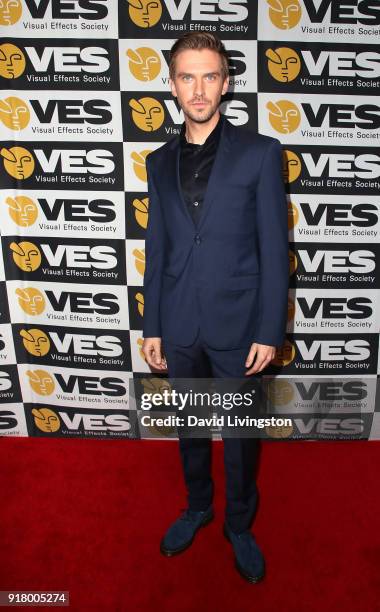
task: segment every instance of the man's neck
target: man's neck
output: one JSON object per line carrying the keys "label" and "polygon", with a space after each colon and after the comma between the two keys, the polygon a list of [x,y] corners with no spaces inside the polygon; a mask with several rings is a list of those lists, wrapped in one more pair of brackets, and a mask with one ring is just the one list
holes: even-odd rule
{"label": "man's neck", "polygon": [[204,143],[217,124],[219,120],[220,116],[220,112],[218,110],[210,119],[207,123],[200,123],[193,121],[187,117],[185,117],[185,125],[186,127],[185,134],[187,142],[194,144],[204,144]]}

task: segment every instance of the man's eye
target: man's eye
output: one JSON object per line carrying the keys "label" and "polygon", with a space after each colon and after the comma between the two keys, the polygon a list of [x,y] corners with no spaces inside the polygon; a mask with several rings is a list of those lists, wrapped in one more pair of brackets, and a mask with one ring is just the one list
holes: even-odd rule
{"label": "man's eye", "polygon": [[210,81],[216,80],[214,79],[216,78],[215,75],[207,75],[207,76],[206,78]]}
{"label": "man's eye", "polygon": [[188,81],[192,80],[191,79],[191,76],[189,75],[184,75],[183,78],[183,80]]}

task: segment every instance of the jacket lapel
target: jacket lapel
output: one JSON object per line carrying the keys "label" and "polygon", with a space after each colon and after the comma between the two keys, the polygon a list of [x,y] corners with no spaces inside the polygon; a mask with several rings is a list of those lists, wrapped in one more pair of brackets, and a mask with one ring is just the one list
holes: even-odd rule
{"label": "jacket lapel", "polygon": [[210,209],[212,203],[219,194],[221,189],[223,189],[223,177],[228,177],[229,173],[229,157],[233,136],[235,132],[234,126],[224,117],[220,138],[212,168],[210,174],[204,198],[203,205],[199,222],[198,229],[200,229],[204,222],[207,214]]}
{"label": "jacket lapel", "polygon": [[[218,194],[221,187],[221,178],[228,175],[229,155],[231,144],[235,131],[234,127],[224,116],[219,142],[207,186],[204,198],[203,205],[197,229],[201,227],[204,222],[207,213],[210,208],[212,202]],[[178,200],[190,224],[194,227],[194,223],[184,199],[180,181],[179,165],[180,161],[180,145],[179,136],[172,142],[172,158],[169,167],[170,176],[169,177],[170,183],[174,186],[178,196]]]}

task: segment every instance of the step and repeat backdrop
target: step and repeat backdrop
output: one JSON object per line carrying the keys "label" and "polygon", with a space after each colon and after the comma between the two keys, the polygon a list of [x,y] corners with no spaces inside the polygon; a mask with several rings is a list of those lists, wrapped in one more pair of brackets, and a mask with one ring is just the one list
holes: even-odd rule
{"label": "step and repeat backdrop", "polygon": [[[284,150],[284,180],[288,191],[290,292],[287,340],[266,372],[271,377],[269,399],[275,407],[295,415],[292,428],[268,436],[293,438],[306,437],[380,439],[380,408],[375,406],[379,367],[380,278],[378,269],[380,178],[380,3],[373,0],[101,0],[17,0],[1,3],[0,77],[2,86],[0,109],[1,256],[0,261],[0,434],[14,436],[125,438],[172,436],[174,431],[142,428],[128,390],[134,381],[147,391],[160,390],[166,379],[151,373],[142,355],[143,279],[145,263],[144,241],[149,211],[145,162],[147,154],[178,134],[184,116],[170,93],[168,81],[169,48],[183,32],[207,31],[218,34],[224,41],[230,57],[230,92],[222,99],[221,110],[231,122],[280,139]],[[314,416],[317,406],[332,408],[322,421]]]}

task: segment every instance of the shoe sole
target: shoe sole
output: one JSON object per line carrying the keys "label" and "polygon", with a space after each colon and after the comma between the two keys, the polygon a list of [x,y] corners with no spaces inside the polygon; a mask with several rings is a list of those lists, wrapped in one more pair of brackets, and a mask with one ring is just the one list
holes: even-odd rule
{"label": "shoe sole", "polygon": [[199,529],[208,525],[214,518],[214,514],[211,515],[201,523],[194,533],[190,541],[183,546],[179,548],[175,549],[168,549],[164,547],[163,542],[161,542],[160,547],[160,551],[164,556],[169,557],[174,556],[183,552],[189,548],[193,542],[197,533]]}
{"label": "shoe sole", "polygon": [[[253,576],[249,574],[241,567],[235,556],[235,566],[240,575],[247,581],[253,584],[257,583],[258,582],[264,578],[265,574],[265,572],[257,576]],[[226,530],[225,525],[223,528],[223,533],[228,542],[232,543],[230,538]]]}

